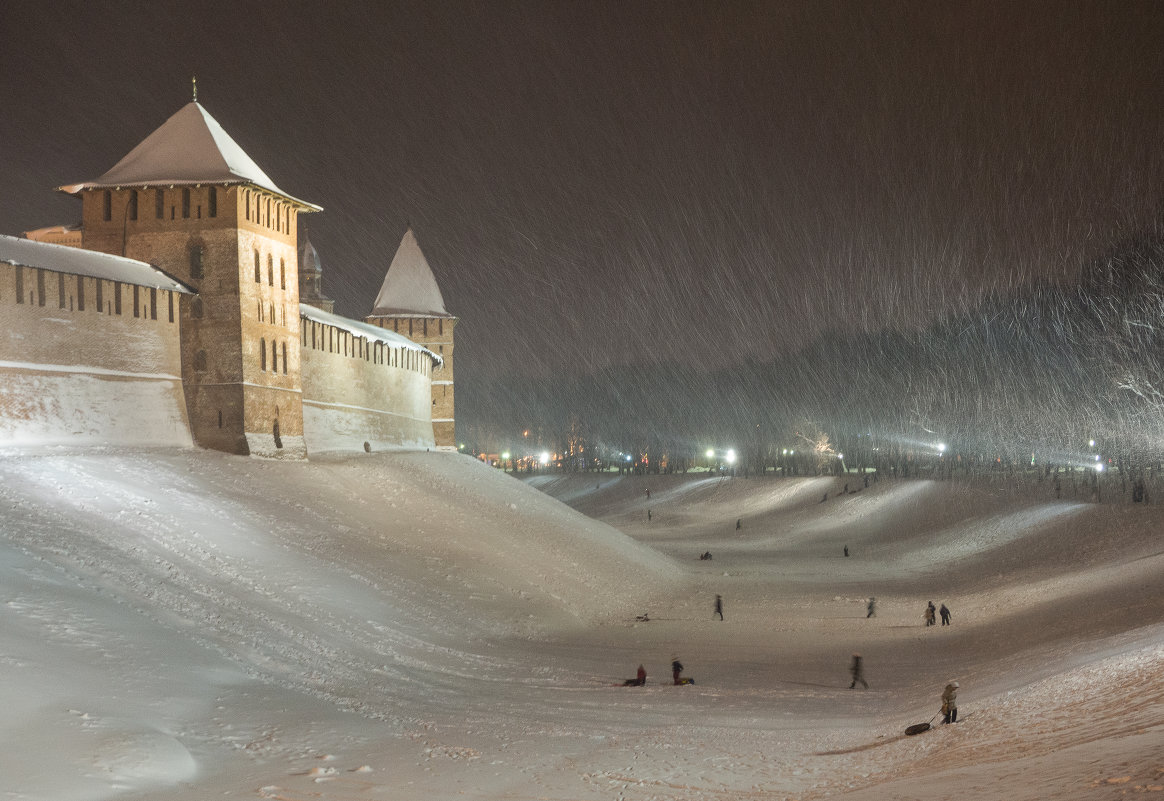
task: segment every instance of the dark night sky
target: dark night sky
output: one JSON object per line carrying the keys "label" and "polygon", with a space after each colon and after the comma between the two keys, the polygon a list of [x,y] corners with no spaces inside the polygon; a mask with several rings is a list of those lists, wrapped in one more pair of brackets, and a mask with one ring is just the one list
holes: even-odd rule
{"label": "dark night sky", "polygon": [[80,205],[51,188],[98,176],[190,99],[190,74],[198,74],[199,100],[282,189],[326,208],[308,223],[325,268],[324,286],[344,315],[366,315],[407,223],[411,222],[453,313],[459,315],[457,381],[489,381],[512,371],[538,377],[669,358],[709,368],[771,359],[831,328],[850,334],[885,325],[915,325],[967,304],[985,287],[1074,275],[1083,260],[1160,219],[1164,193],[1164,2],[698,2],[56,3],[7,0],[0,10],[0,233],[78,220]]}

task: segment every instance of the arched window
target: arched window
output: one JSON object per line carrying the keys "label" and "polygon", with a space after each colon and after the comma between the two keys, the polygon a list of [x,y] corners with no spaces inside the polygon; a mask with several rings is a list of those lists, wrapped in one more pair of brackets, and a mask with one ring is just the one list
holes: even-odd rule
{"label": "arched window", "polygon": [[103,221],[111,221],[112,217],[112,209],[111,190],[104,190],[103,197]]}
{"label": "arched window", "polygon": [[158,219],[163,219],[165,202],[164,195],[164,189],[159,187],[155,191],[155,217]]}
{"label": "arched window", "polygon": [[277,343],[273,339],[272,344],[271,356],[272,372],[277,373],[279,369],[278,364],[278,356]]}
{"label": "arched window", "polygon": [[281,289],[286,289],[285,259],[281,258],[280,261],[280,283]]}
{"label": "arched window", "polygon": [[270,314],[269,321],[272,324],[277,324],[275,313],[275,308],[273,303],[269,305]]}
{"label": "arched window", "polygon": [[288,371],[287,360],[287,347],[286,342],[282,342],[282,356],[283,374],[286,375]]}
{"label": "arched window", "polygon": [[203,269],[204,252],[202,247],[198,245],[193,245],[190,250],[190,275],[192,279],[202,279],[204,276]]}
{"label": "arched window", "polygon": [[183,188],[182,193],[182,218],[190,218],[191,199],[190,188]]}
{"label": "arched window", "polygon": [[208,203],[208,211],[209,217],[213,218],[217,216],[217,192],[216,187],[212,186],[209,188]]}
{"label": "arched window", "polygon": [[269,286],[273,286],[273,255],[269,254],[268,257],[268,282]]}
{"label": "arched window", "polygon": [[266,371],[267,367],[266,347],[265,338],[260,338],[260,365],[262,371]]}
{"label": "arched window", "polygon": [[204,314],[203,300],[199,297],[195,297],[191,303],[191,316],[196,319],[201,319]]}
{"label": "arched window", "polygon": [[250,195],[249,190],[243,190],[243,203],[245,211],[245,219],[249,222],[251,218]]}
{"label": "arched window", "polygon": [[133,189],[130,193],[128,215],[129,219],[135,221],[138,219],[138,191]]}
{"label": "arched window", "polygon": [[260,255],[258,249],[254,249],[254,279],[256,283],[261,283],[261,272]]}

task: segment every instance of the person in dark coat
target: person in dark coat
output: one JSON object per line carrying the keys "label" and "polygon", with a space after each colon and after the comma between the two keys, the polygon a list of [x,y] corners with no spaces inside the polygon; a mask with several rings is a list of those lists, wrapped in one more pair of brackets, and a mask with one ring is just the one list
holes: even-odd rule
{"label": "person in dark coat", "polygon": [[852,682],[849,689],[854,689],[859,681],[865,689],[870,688],[863,676],[863,660],[860,654],[854,653],[852,656],[852,662],[850,670],[852,677]]}
{"label": "person in dark coat", "polygon": [[951,613],[944,603],[940,607],[939,612],[941,619],[941,625],[945,626],[950,625]]}
{"label": "person in dark coat", "polygon": [[873,617],[876,613],[876,609],[875,598],[871,597],[870,598],[867,604],[867,618]]}
{"label": "person in dark coat", "polygon": [[722,596],[717,593],[715,600],[715,604],[713,616],[718,615],[720,620],[723,621],[724,620],[723,613],[723,609]]}
{"label": "person in dark coat", "polygon": [[673,681],[674,685],[679,685],[682,683],[681,674],[683,670],[683,666],[677,657],[673,657],[672,665]]}

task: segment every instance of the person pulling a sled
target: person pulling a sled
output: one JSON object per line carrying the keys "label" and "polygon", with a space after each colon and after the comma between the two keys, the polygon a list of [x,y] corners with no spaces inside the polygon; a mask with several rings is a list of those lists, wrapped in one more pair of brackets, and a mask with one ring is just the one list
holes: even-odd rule
{"label": "person pulling a sled", "polygon": [[676,686],[681,685],[694,684],[694,679],[681,677],[681,674],[684,668],[678,658],[673,656],[673,660],[671,664],[673,677],[673,682]]}
{"label": "person pulling a sled", "polygon": [[638,667],[636,679],[628,679],[625,681],[623,686],[645,686],[646,678],[646,671],[642,664]]}
{"label": "person pulling a sled", "polygon": [[955,680],[947,684],[942,694],[942,704],[943,724],[957,723],[957,691],[959,687],[959,683]]}

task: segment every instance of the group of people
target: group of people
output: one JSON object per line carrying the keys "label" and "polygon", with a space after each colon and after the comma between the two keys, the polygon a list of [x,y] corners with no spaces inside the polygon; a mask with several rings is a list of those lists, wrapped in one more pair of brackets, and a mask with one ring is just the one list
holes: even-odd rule
{"label": "group of people", "polygon": [[[694,679],[681,676],[684,667],[677,657],[673,656],[671,665],[673,680],[673,684],[677,686],[695,684]],[[647,675],[644,666],[639,664],[635,678],[625,680],[622,686],[645,686]]]}
{"label": "group of people", "polygon": [[950,611],[943,602],[939,608],[935,608],[933,602],[929,601],[923,616],[925,622],[925,626],[931,626],[936,624],[937,617],[940,616],[942,626],[950,625],[951,617]]}

